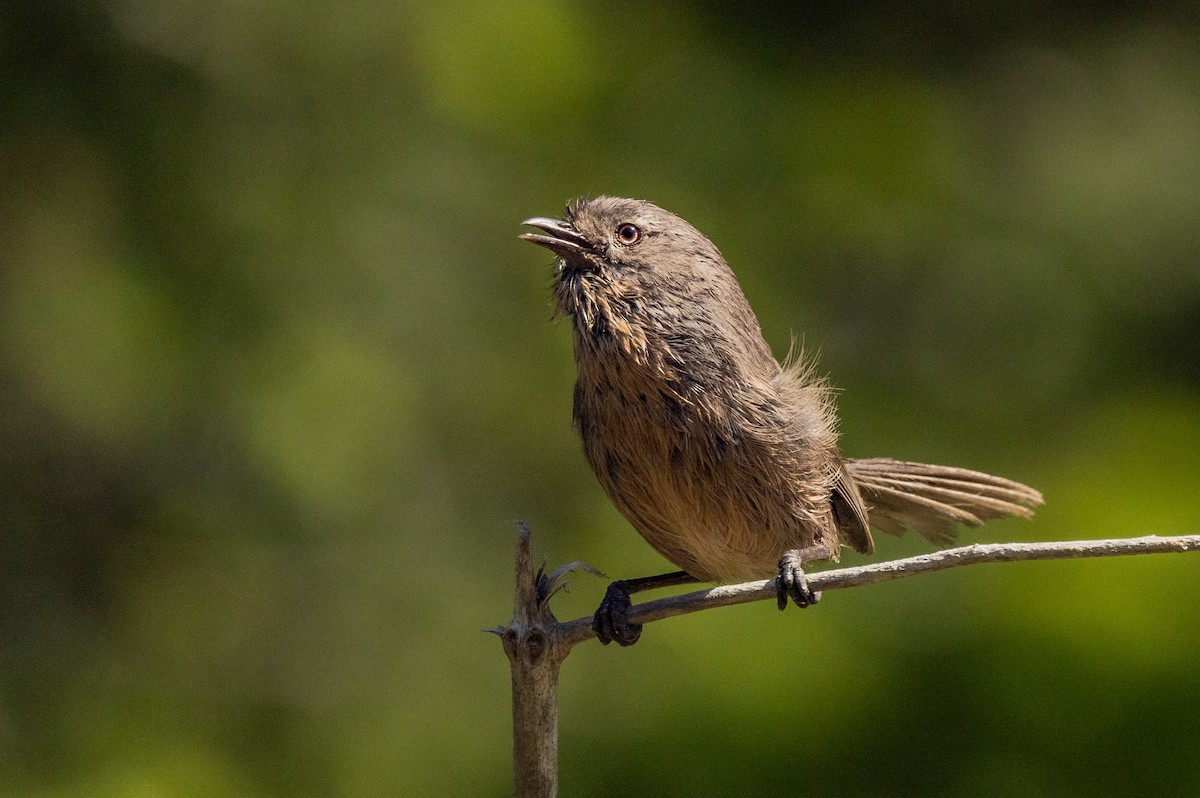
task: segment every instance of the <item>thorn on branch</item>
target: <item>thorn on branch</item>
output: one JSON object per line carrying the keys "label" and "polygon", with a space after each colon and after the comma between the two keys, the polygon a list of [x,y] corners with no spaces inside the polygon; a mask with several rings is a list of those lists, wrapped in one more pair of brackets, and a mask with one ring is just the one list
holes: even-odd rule
{"label": "thorn on branch", "polygon": [[538,605],[544,605],[559,591],[568,592],[568,581],[564,578],[576,570],[580,570],[603,579],[607,577],[601,571],[582,561],[577,561],[560,566],[547,575],[545,571],[545,560],[536,575],[535,581]]}

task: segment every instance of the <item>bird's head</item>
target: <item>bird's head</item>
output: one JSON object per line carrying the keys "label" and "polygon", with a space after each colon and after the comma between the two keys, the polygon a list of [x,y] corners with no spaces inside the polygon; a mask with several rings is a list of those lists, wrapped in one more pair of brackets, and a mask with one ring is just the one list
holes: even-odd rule
{"label": "bird's head", "polygon": [[709,288],[705,293],[711,296],[719,285],[737,284],[716,247],[687,221],[647,201],[602,196],[594,198],[581,198],[569,203],[563,220],[538,217],[525,220],[524,224],[540,229],[543,233],[525,233],[521,238],[552,250],[558,257],[555,276],[560,312],[577,315],[593,303],[632,300],[671,305],[685,304],[698,289]]}
{"label": "bird's head", "polygon": [[735,277],[716,247],[687,221],[647,201],[602,196],[570,202],[564,219],[532,218],[523,222],[542,231],[520,236],[557,254],[554,290],[557,314],[573,317],[577,360],[582,362],[595,353],[629,354],[642,363],[708,363],[712,374],[733,374],[752,369],[765,374],[779,369],[762,337],[758,322]]}

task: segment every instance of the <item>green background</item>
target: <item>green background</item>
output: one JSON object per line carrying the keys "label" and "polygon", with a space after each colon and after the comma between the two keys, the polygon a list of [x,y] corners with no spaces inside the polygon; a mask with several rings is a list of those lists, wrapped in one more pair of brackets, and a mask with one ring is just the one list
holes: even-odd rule
{"label": "green background", "polygon": [[[551,321],[549,254],[517,240],[522,218],[557,215],[567,199],[586,192],[649,198],[689,219],[719,245],[736,270],[778,355],[799,335],[840,390],[844,451],[963,465],[1014,477],[1043,489],[1048,503],[1033,522],[996,522],[966,540],[1044,540],[1200,532],[1200,20],[1191,3],[811,3],[353,2],[52,0],[0,4],[0,793],[16,796],[301,796],[504,795],[510,791],[508,667],[497,639],[477,631],[510,618],[513,519],[533,524],[535,551],[555,564],[580,558],[617,577],[668,569],[609,506],[584,463],[569,418],[573,374],[567,321]],[[779,614],[765,602],[654,624],[634,649],[581,645],[565,664],[560,696],[563,795],[1200,795],[1200,561],[1191,555],[1116,560],[983,566],[827,595],[820,608]],[[583,575],[554,604],[562,619],[591,613],[604,583]],[[876,560],[927,550],[921,539],[885,539]]]}

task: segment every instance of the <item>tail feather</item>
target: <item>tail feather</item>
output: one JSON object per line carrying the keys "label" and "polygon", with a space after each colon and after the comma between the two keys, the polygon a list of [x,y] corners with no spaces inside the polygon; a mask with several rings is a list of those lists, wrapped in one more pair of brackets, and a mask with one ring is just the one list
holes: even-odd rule
{"label": "tail feather", "polygon": [[1018,482],[983,473],[960,468],[899,461],[885,458],[848,459],[845,466],[868,506],[870,525],[886,533],[898,536],[911,528],[934,543],[945,544],[953,542],[958,525],[976,526],[990,519],[1009,516],[1032,517],[1032,507],[1041,504],[1043,500],[1039,492]]}

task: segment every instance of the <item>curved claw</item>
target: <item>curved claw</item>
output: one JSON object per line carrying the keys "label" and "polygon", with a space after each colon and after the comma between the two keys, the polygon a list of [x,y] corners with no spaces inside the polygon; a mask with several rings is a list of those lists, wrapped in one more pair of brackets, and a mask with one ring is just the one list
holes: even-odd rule
{"label": "curved claw", "polygon": [[643,625],[630,623],[627,618],[627,612],[632,605],[629,587],[625,582],[618,580],[609,584],[605,596],[593,617],[592,627],[601,643],[606,645],[615,640],[620,646],[630,646],[637,642],[640,637]]}
{"label": "curved claw", "polygon": [[799,608],[805,608],[820,602],[821,593],[810,588],[807,578],[802,568],[801,558],[798,551],[790,550],[782,555],[779,561],[779,575],[776,583],[777,605],[780,610],[785,610],[789,596]]}

